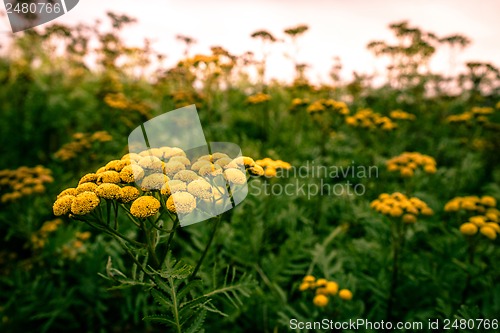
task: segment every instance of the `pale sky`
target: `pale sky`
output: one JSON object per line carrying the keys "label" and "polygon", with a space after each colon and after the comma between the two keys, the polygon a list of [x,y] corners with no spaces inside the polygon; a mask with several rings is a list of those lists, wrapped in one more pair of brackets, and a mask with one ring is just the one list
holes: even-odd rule
{"label": "pale sky", "polygon": [[[181,57],[184,46],[175,39],[176,34],[190,35],[198,41],[192,48],[192,53],[208,53],[210,46],[221,45],[234,54],[241,54],[250,49],[259,55],[260,43],[250,38],[250,33],[264,28],[278,37],[283,37],[283,29],[306,23],[311,28],[299,40],[300,51],[298,60],[313,65],[307,74],[315,82],[326,81],[335,56],[339,56],[344,67],[342,73],[347,78],[353,70],[360,72],[371,72],[382,65],[366,48],[368,41],[391,38],[391,34],[387,27],[389,23],[407,20],[413,25],[441,36],[457,33],[464,34],[474,42],[458,56],[458,64],[468,60],[489,61],[500,67],[500,0],[421,0],[417,1],[389,0],[370,1],[366,0],[300,0],[253,0],[249,1],[233,0],[80,0],[79,4],[67,14],[56,20],[61,23],[93,22],[97,18],[104,18],[107,10],[137,18],[139,22],[125,30],[124,39],[132,45],[140,45],[145,37],[151,39],[155,49],[167,55],[167,64],[175,64]],[[272,48],[268,68],[268,76],[280,79],[289,79],[293,71],[292,63],[282,56],[287,47],[281,43]],[[434,69],[448,70],[448,54],[443,50],[431,64]]]}

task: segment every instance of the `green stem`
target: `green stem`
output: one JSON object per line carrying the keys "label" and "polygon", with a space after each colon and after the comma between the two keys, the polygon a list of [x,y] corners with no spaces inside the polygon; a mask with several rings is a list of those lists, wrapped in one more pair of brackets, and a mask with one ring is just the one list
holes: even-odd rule
{"label": "green stem", "polygon": [[461,304],[464,304],[468,297],[470,288],[471,287],[472,277],[471,270],[474,264],[475,243],[473,239],[469,239],[468,242],[468,267],[465,285],[462,295]]}
{"label": "green stem", "polygon": [[118,230],[118,203],[115,201],[113,201],[114,213],[114,230]]}
{"label": "green stem", "polygon": [[220,223],[222,215],[219,215],[216,220],[211,234],[208,242],[203,252],[194,269],[189,278],[189,280],[190,280],[194,279],[197,273],[200,268],[202,263],[204,260],[213,241],[215,237],[216,232]]}
{"label": "green stem", "polygon": [[163,258],[162,263],[163,263],[166,261],[172,240],[174,236],[176,230],[179,224],[179,220],[177,216],[176,219],[175,218],[174,223],[170,232],[170,234],[165,246],[165,249]]}
{"label": "green stem", "polygon": [[141,220],[141,228],[144,232],[146,240],[148,251],[151,258],[153,262],[153,267],[154,269],[158,269],[160,267],[160,263],[156,254],[155,249],[155,248],[152,242],[150,233],[152,229],[153,228],[150,229],[146,228],[144,221],[145,220]]}
{"label": "green stem", "polygon": [[391,321],[393,318],[393,309],[396,297],[396,293],[398,285],[399,271],[399,264],[404,238],[404,226],[401,221],[391,221],[395,226],[393,230],[393,237],[392,241],[393,245],[393,253],[392,274],[389,295],[388,299],[387,312],[386,316],[388,321]]}

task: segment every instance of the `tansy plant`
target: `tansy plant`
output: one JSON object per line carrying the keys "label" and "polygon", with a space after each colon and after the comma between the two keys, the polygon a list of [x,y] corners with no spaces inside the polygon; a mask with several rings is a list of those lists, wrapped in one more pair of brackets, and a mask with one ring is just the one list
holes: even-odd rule
{"label": "tansy plant", "polygon": [[[475,264],[475,256],[479,249],[484,249],[484,246],[491,246],[490,242],[494,241],[500,233],[500,228],[499,224],[500,218],[500,212],[496,207],[497,202],[495,198],[491,196],[467,196],[465,197],[455,197],[446,204],[444,208],[445,212],[459,212],[463,216],[458,216],[459,221],[463,221],[464,210],[466,215],[477,214],[469,217],[467,221],[461,223],[459,227],[460,234],[464,235],[467,245],[467,255],[465,268],[466,272],[466,277],[465,286],[462,295],[462,303],[466,300],[475,275],[481,275],[483,268]],[[472,272],[480,270],[478,274]]]}
{"label": "tansy plant", "polygon": [[339,291],[339,286],[337,282],[328,280],[323,278],[316,279],[313,275],[306,275],[303,279],[298,289],[303,292],[309,291],[313,291],[315,295],[312,302],[315,306],[320,307],[326,307],[330,303],[330,299],[336,296],[342,300],[347,301],[351,300],[353,296],[352,292],[347,289],[340,289]]}
{"label": "tansy plant", "polygon": [[[234,274],[226,275],[223,288],[204,293],[200,291],[201,280],[197,279],[197,274],[209,249],[224,212],[228,210],[245,195],[247,178],[246,172],[260,176],[264,174],[264,170],[249,157],[240,156],[233,158],[223,153],[214,153],[190,159],[181,148],[161,147],[125,155],[119,160],[111,161],[96,171],[83,176],[76,187],[66,189],[60,193],[53,205],[53,211],[56,216],[68,215],[70,219],[82,222],[115,238],[132,260],[131,275],[127,275],[108,265],[108,276],[122,285],[141,285],[147,288],[162,307],[165,314],[146,318],[172,326],[176,332],[195,332],[201,328],[206,311],[216,311],[210,300],[219,293],[238,298],[237,293],[247,294],[248,282],[243,282],[231,287],[231,296],[226,292],[229,277],[234,279]],[[171,257],[170,250],[177,230],[181,226],[207,219],[212,221],[213,229],[206,246],[194,267],[177,262]]]}
{"label": "tansy plant", "polygon": [[370,205],[372,209],[386,216],[391,224],[392,264],[392,275],[387,306],[387,319],[392,319],[392,313],[394,304],[396,304],[396,292],[398,285],[399,276],[401,275],[400,268],[401,257],[407,235],[407,230],[408,226],[417,222],[417,218],[422,215],[425,216],[432,215],[433,211],[425,202],[415,197],[408,197],[401,193],[397,192],[391,194],[383,193],[375,200]]}

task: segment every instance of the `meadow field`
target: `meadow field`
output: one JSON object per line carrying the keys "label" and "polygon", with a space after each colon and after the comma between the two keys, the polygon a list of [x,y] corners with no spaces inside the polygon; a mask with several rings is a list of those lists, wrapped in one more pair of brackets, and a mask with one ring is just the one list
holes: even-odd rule
{"label": "meadow field", "polygon": [[[389,64],[380,84],[373,77],[359,73],[347,80],[340,76],[341,62],[324,69],[332,79],[321,84],[308,81],[308,66],[289,56],[296,70],[292,81],[265,80],[266,58],[259,50],[237,55],[216,44],[205,54],[190,52],[191,37],[178,35],[178,48],[185,48],[185,57],[172,67],[164,65],[164,57],[148,45],[131,48],[122,36],[122,29],[135,21],[131,17],[109,13],[109,30],[83,24],[71,27],[55,23],[15,34],[0,59],[0,146],[0,332],[378,332],[384,329],[403,332],[431,331],[498,332],[500,305],[500,207],[500,72],[491,62],[467,62],[452,76],[430,71],[428,65],[438,48],[458,52],[471,41],[463,35],[440,36],[404,21],[387,26],[397,41],[372,41],[365,50]],[[240,146],[243,156],[238,157],[216,149],[196,158],[168,143],[142,151],[129,151],[128,135],[145,122],[167,112],[195,105],[207,142],[229,142]],[[305,24],[284,30],[279,38],[294,47],[309,30]],[[279,37],[260,29],[251,36],[271,51]],[[181,227],[183,215],[208,212],[206,221]],[[246,199],[227,212],[222,206],[234,202],[247,190]]]}

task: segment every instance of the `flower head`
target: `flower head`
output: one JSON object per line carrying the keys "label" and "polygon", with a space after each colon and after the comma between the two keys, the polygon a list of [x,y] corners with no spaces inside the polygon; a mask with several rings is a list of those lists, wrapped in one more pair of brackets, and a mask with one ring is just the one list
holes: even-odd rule
{"label": "flower head", "polygon": [[160,190],[164,184],[168,182],[169,178],[165,175],[162,173],[154,173],[147,176],[142,180],[141,184],[141,188],[143,191]]}
{"label": "flower head", "polygon": [[140,194],[138,189],[136,187],[130,186],[125,186],[121,188],[120,187],[120,192],[119,197],[122,202],[127,203],[138,198]]}
{"label": "flower head", "polygon": [[174,193],[182,191],[186,191],[187,186],[186,183],[180,180],[170,180],[163,185],[161,189],[161,194],[164,195],[169,196]]}
{"label": "flower head", "polygon": [[241,185],[246,183],[246,177],[244,173],[240,170],[239,169],[229,168],[224,171],[224,175],[228,182],[234,184]]}
{"label": "flower head", "polygon": [[347,289],[341,289],[339,292],[339,297],[344,300],[351,300],[353,296],[353,295],[351,291]]}
{"label": "flower head", "polygon": [[213,197],[212,187],[210,183],[203,179],[197,179],[188,184],[187,189],[187,191],[193,195],[194,196],[200,199],[209,199]]}
{"label": "flower head", "polygon": [[71,195],[64,195],[62,196],[57,198],[53,205],[53,211],[55,216],[59,216],[67,214],[70,212],[72,203],[75,198],[75,196]]}
{"label": "flower head", "polygon": [[105,171],[103,172],[98,174],[97,181],[98,184],[105,183],[119,183],[121,179],[120,180],[120,175],[118,172],[114,171]]}
{"label": "flower head", "polygon": [[328,297],[322,294],[318,294],[314,297],[313,302],[313,304],[318,307],[324,307],[328,304],[329,300]]}
{"label": "flower head", "polygon": [[95,183],[87,182],[88,183],[83,183],[77,186],[76,190],[77,194],[87,191],[91,192],[95,192],[96,188],[98,187]]}
{"label": "flower head", "polygon": [[80,179],[79,184],[79,185],[84,183],[91,182],[96,182],[97,180],[97,174],[93,173],[90,173],[85,175]]}
{"label": "flower head", "polygon": [[191,170],[182,170],[178,172],[177,172],[174,177],[174,180],[180,180],[184,182],[189,183],[201,177],[195,172]]}
{"label": "flower head", "polygon": [[99,197],[112,200],[121,198],[120,197],[121,189],[118,185],[109,183],[104,183],[100,185],[95,189],[95,192]]}
{"label": "flower head", "polygon": [[193,195],[187,192],[176,192],[169,197],[167,201],[167,208],[170,212],[180,214],[187,214],[192,212],[196,207],[196,201]]}
{"label": "flower head", "polygon": [[119,174],[122,181],[126,183],[131,183],[136,181],[140,181],[144,176],[144,169],[138,165],[132,164],[133,165],[128,165],[123,168]]}
{"label": "flower head", "polygon": [[463,223],[460,227],[460,232],[464,235],[470,236],[474,235],[478,232],[478,228],[475,224],[468,222],[467,223]]}
{"label": "flower head", "polygon": [[480,228],[480,233],[488,238],[492,240],[495,240],[497,236],[497,233],[493,227],[487,225]]}
{"label": "flower head", "polygon": [[143,196],[136,199],[132,204],[130,209],[130,213],[134,216],[138,218],[144,218],[155,215],[159,210],[161,206],[160,202],[155,198],[151,196]]}
{"label": "flower head", "polygon": [[89,213],[93,210],[99,205],[100,201],[96,194],[94,192],[90,192],[86,191],[88,192],[83,192],[77,195],[73,201],[71,207],[71,213],[78,215],[84,215]]}

